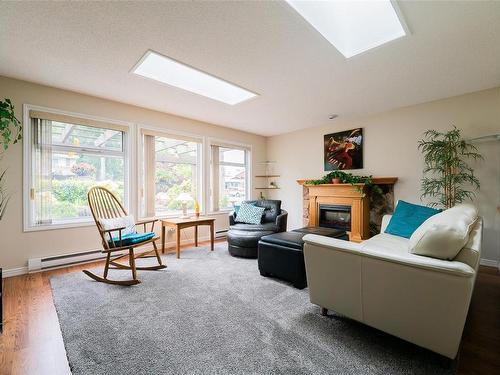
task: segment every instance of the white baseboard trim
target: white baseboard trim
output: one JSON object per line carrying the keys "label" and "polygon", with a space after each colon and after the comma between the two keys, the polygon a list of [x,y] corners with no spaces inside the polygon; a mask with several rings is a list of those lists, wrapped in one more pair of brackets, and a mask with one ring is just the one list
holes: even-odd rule
{"label": "white baseboard trim", "polygon": [[[18,276],[28,273],[28,266],[23,267],[8,269],[4,269],[2,273],[2,277],[4,278]],[[498,268],[500,271],[500,262],[494,260],[484,259],[480,259],[480,265]],[[166,243],[166,247],[169,252],[172,252],[176,242],[171,241]],[[181,244],[185,244],[192,243],[191,239],[181,240]],[[200,242],[207,241],[209,240],[209,237],[204,237],[199,239]],[[55,267],[52,269],[61,268],[59,267]],[[152,246],[151,249],[152,251]]]}
{"label": "white baseboard trim", "polygon": [[28,267],[26,266],[22,267],[9,269],[6,269],[2,270],[2,278],[12,277],[21,275],[29,273],[28,272]]}
{"label": "white baseboard trim", "polygon": [[485,259],[481,259],[480,261],[480,265],[485,266],[499,268],[500,270],[500,264],[499,262],[495,260]]}
{"label": "white baseboard trim", "polygon": [[[12,277],[17,276],[23,275],[29,273],[28,265],[23,267],[8,269],[3,269],[2,274],[2,278]],[[175,241],[169,241],[165,243],[165,248],[166,252],[170,253],[175,251],[175,247],[176,245]],[[32,271],[32,273],[41,272],[54,269],[63,268],[70,265],[62,265],[60,266],[48,267],[48,268]],[[194,239],[189,238],[181,240],[181,245],[187,245],[191,244],[194,248]],[[210,240],[210,236],[203,236],[198,239],[199,242],[205,242]],[[92,262],[96,262],[96,257],[91,257],[93,258],[87,261],[78,262],[78,264],[83,264]],[[149,251],[153,250],[153,246],[148,246],[140,249],[140,250]],[[157,242],[159,252],[161,252],[161,241]],[[226,236],[216,236],[216,240]],[[60,254],[56,256],[63,256],[69,254]],[[104,258],[104,254],[100,257]],[[88,250],[91,251],[97,251],[95,250]]]}

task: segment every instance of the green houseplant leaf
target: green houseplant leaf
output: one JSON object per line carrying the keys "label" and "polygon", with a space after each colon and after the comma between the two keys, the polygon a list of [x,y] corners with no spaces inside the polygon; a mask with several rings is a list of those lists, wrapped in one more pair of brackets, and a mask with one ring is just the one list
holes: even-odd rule
{"label": "green houseplant leaf", "polygon": [[[10,99],[7,98],[0,102],[0,161],[4,151],[5,152],[11,144],[15,144],[22,139],[22,126],[20,121],[16,118],[13,105]],[[7,192],[5,187],[6,173],[5,169],[0,175],[0,220],[2,220],[6,210],[7,205],[10,199],[10,195]]]}

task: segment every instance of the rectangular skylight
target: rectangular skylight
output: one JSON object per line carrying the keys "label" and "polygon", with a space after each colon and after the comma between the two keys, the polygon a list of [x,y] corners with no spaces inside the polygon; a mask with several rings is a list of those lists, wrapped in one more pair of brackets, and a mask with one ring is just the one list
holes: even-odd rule
{"label": "rectangular skylight", "polygon": [[133,73],[200,95],[232,105],[237,104],[257,96],[256,94],[208,74],[186,65],[152,51],[148,51],[139,62],[132,70]]}
{"label": "rectangular skylight", "polygon": [[316,1],[286,0],[294,9],[347,58],[348,58],[406,35],[405,30],[395,8],[396,5],[389,0],[363,1],[342,0],[330,1]]}

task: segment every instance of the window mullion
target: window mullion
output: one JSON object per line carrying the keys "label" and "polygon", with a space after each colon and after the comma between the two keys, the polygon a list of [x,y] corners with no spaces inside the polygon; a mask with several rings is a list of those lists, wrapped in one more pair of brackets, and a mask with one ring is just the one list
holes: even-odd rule
{"label": "window mullion", "polygon": [[156,162],[155,155],[155,136],[145,135],[144,138],[144,149],[145,165],[145,177],[144,181],[145,185],[145,206],[146,216],[155,216],[155,193],[156,195],[155,180]]}

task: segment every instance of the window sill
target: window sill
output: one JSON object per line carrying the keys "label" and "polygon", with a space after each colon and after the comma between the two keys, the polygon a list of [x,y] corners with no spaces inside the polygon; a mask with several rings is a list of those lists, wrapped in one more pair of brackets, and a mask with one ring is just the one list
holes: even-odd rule
{"label": "window sill", "polygon": [[234,211],[234,209],[227,209],[223,210],[213,211],[206,214],[209,215],[220,215],[224,214],[225,215],[229,214],[229,213]]}
{"label": "window sill", "polygon": [[69,223],[60,223],[47,225],[35,226],[24,226],[24,232],[34,232],[43,231],[56,230],[76,228],[87,227],[95,226],[94,220],[85,221]]}
{"label": "window sill", "polygon": [[[157,215],[140,217],[139,220],[142,220],[151,218],[160,219],[158,220],[167,219],[178,218],[183,215],[181,214],[183,213],[179,213],[177,214],[161,215]],[[188,210],[187,215],[192,216],[196,215],[195,214],[193,210],[193,212],[189,212]]]}

